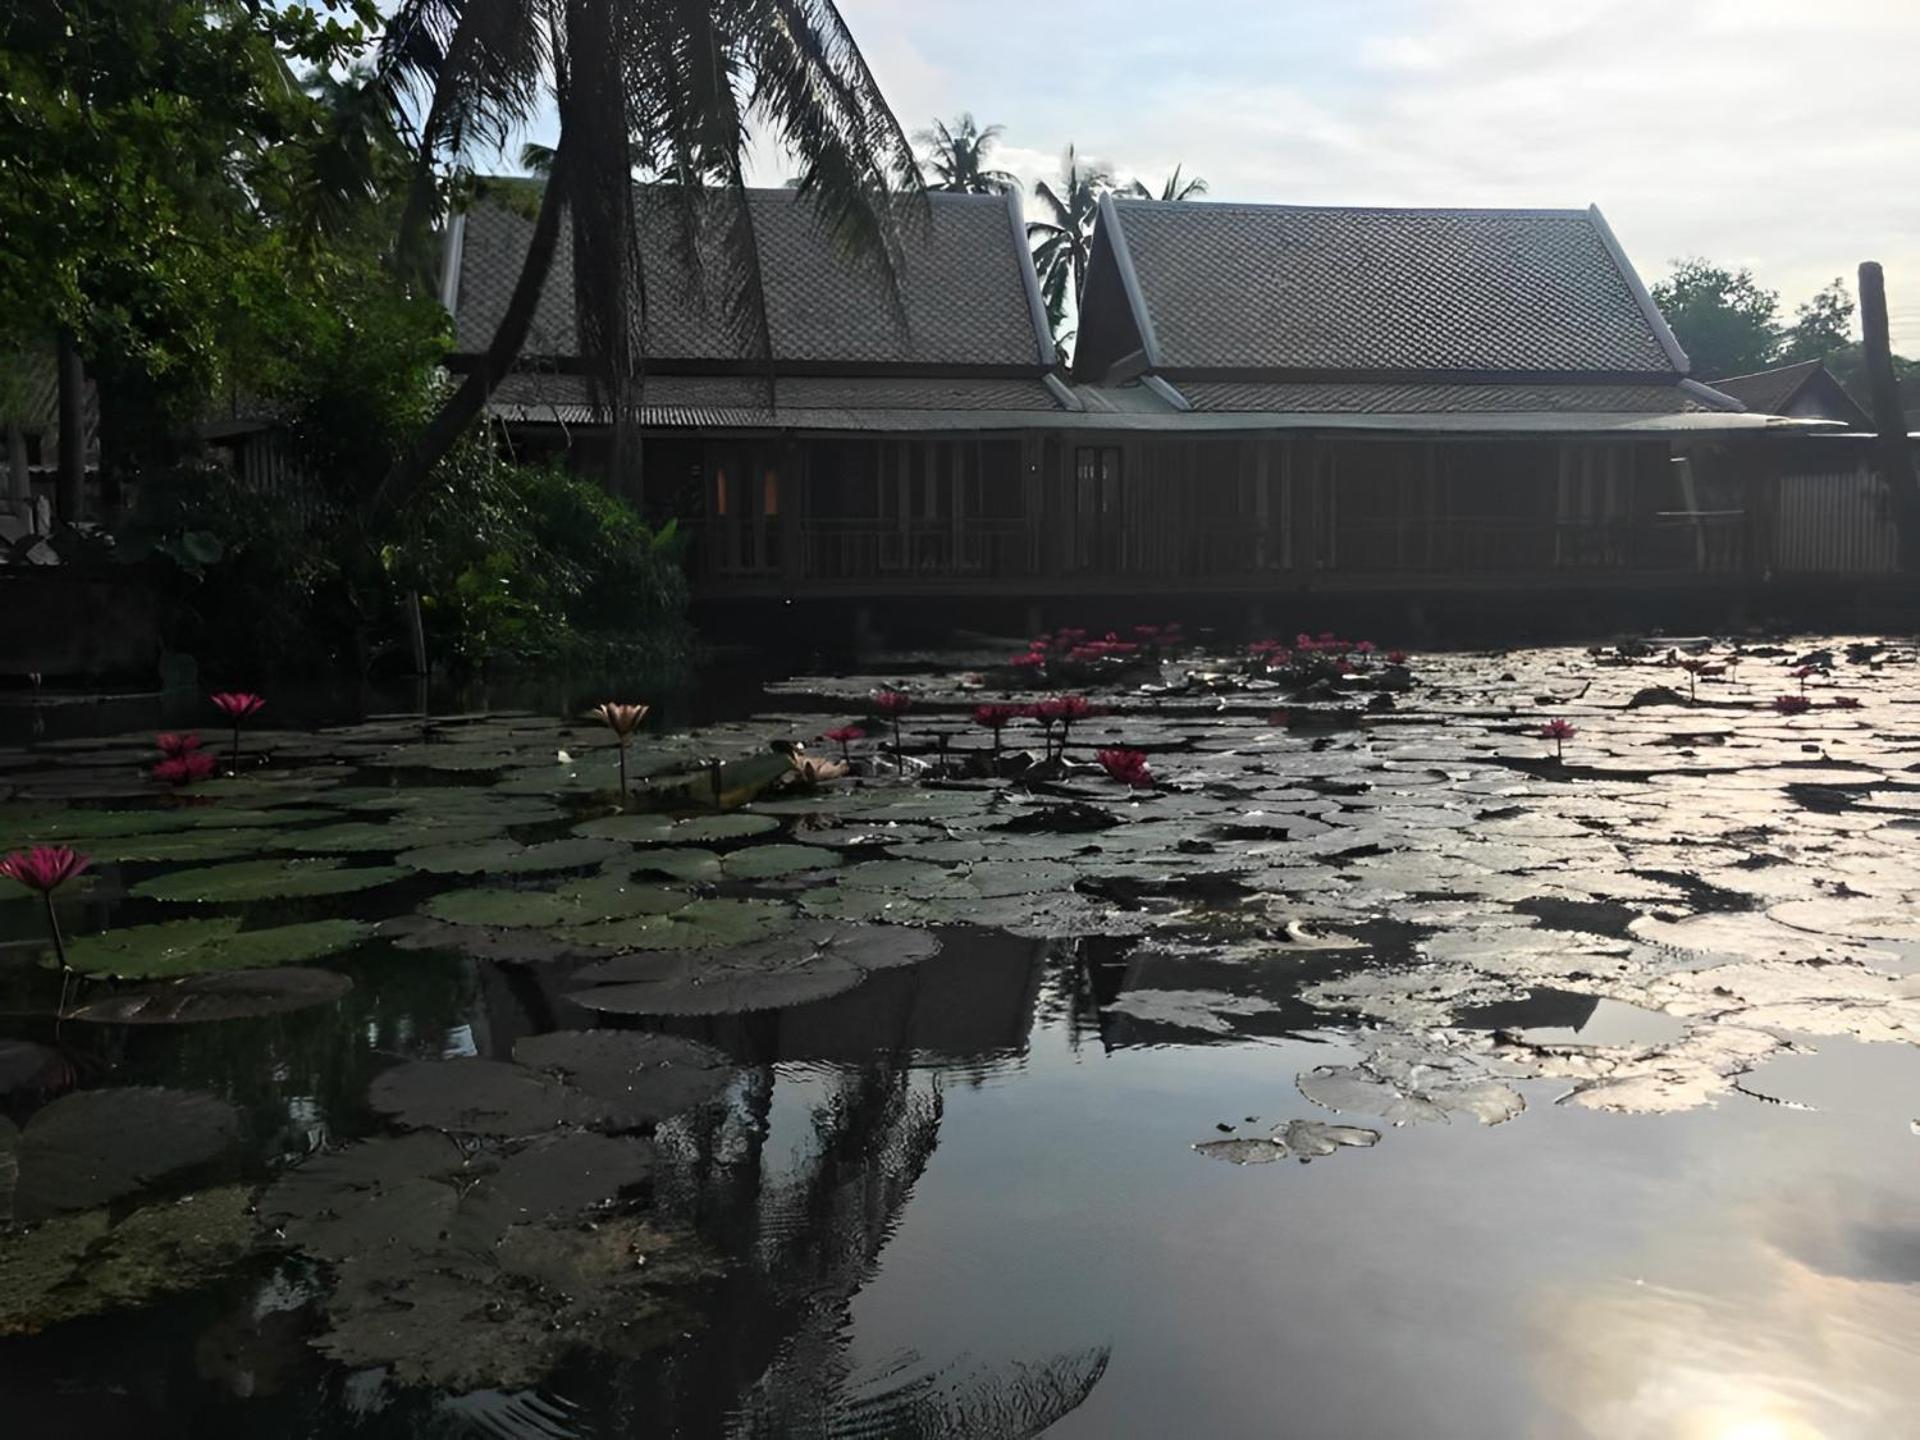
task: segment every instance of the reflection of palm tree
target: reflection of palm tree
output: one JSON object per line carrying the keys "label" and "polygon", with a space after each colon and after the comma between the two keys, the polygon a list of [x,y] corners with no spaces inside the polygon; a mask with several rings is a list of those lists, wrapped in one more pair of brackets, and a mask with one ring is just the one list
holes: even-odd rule
{"label": "reflection of palm tree", "polygon": [[1070,333],[1064,328],[1069,302],[1076,308],[1084,283],[1101,196],[1114,185],[1112,172],[1095,164],[1082,164],[1071,145],[1065,155],[1060,189],[1042,181],[1034,188],[1044,218],[1028,222],[1028,233],[1043,294],[1057,340],[1064,341]]}
{"label": "reflection of palm tree", "polygon": [[1195,176],[1182,180],[1182,166],[1177,166],[1164,182],[1158,195],[1137,178],[1129,184],[1128,193],[1134,197],[1174,202],[1191,200],[1206,195],[1209,189],[1208,183],[1203,177]]}
{"label": "reflection of palm tree", "polygon": [[951,127],[937,118],[931,128],[916,133],[915,140],[930,149],[921,166],[932,174],[929,190],[975,194],[1003,193],[1019,189],[1019,179],[1009,172],[988,166],[988,154],[1005,129],[996,123],[979,129],[971,113],[962,113]]}

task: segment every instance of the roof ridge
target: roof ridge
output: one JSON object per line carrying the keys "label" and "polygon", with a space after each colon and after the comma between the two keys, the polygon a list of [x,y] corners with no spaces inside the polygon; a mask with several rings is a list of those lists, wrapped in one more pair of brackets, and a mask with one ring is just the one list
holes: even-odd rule
{"label": "roof ridge", "polygon": [[1333,213],[1386,215],[1393,214],[1442,216],[1507,216],[1519,218],[1549,218],[1586,219],[1590,213],[1588,207],[1412,206],[1349,204],[1302,204],[1287,202],[1190,200],[1178,201],[1108,192],[1116,206],[1130,209],[1169,208],[1187,213],[1222,212],[1228,211]]}
{"label": "roof ridge", "polygon": [[1815,368],[1824,368],[1825,363],[1823,359],[1817,357],[1812,359],[1790,362],[1786,364],[1738,374],[1718,377],[1706,384],[1717,385],[1727,381],[1743,380],[1782,375],[1795,371],[1809,371]]}

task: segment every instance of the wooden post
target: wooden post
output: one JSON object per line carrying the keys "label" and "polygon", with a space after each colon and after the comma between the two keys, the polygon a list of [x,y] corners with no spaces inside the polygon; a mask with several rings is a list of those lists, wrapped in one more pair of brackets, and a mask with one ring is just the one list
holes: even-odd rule
{"label": "wooden post", "polygon": [[1858,274],[1864,353],[1871,405],[1878,439],[1875,449],[1878,466],[1889,494],[1898,543],[1899,567],[1904,572],[1920,571],[1920,490],[1916,489],[1903,408],[1892,365],[1888,316],[1883,270],[1878,262],[1862,262]]}

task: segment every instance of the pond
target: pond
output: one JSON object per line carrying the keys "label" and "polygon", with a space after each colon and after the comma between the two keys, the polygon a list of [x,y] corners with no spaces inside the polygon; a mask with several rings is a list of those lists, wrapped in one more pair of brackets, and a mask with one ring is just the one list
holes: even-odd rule
{"label": "pond", "polygon": [[1052,636],[1032,651],[897,655],[863,672],[776,680],[691,728],[651,716],[625,745],[574,702],[276,726],[274,698],[235,733],[210,709],[169,783],[154,732],[51,723],[0,755],[0,851],[68,844],[92,865],[51,892],[69,969],[60,966],[40,894],[0,879],[0,1407],[11,1435],[964,1436],[1878,1437],[1902,1431],[1920,1398],[1920,668],[1913,645],[1855,636],[1402,656],[1321,636],[1229,649],[1150,629],[1137,640]]}

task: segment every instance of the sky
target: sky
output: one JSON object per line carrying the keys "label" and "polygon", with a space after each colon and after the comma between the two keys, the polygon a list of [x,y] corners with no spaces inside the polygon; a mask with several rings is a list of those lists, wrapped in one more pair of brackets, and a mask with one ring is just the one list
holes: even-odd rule
{"label": "sky", "polygon": [[[1056,175],[1066,145],[1156,188],[1176,163],[1207,178],[1212,200],[1435,206],[1583,207],[1596,202],[1649,285],[1685,255],[1748,268],[1781,298],[1783,316],[1835,276],[1854,288],[1858,262],[1878,258],[1886,268],[1895,349],[1920,356],[1920,0],[1046,0],[838,0],[894,112],[911,131],[964,110],[1006,129],[997,161],[1028,184]],[[758,156],[753,179],[777,185],[792,168],[771,151]]]}

